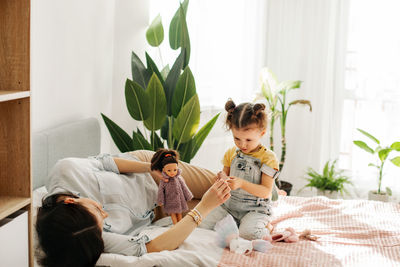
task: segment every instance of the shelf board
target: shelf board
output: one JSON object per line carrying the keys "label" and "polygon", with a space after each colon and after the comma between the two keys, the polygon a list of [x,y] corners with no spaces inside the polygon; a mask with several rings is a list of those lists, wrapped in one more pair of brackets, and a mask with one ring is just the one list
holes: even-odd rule
{"label": "shelf board", "polygon": [[25,98],[30,96],[30,91],[0,91],[0,102],[8,101],[13,100]]}
{"label": "shelf board", "polygon": [[30,198],[22,197],[0,196],[0,220],[1,220],[13,213],[23,208],[31,203],[31,199]]}

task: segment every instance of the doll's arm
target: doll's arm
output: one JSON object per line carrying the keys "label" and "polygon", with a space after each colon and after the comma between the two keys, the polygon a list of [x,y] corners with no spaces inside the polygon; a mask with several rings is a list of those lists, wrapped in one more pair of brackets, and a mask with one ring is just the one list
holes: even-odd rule
{"label": "doll's arm", "polygon": [[188,201],[192,199],[193,198],[193,194],[192,193],[187,186],[183,178],[181,177],[183,176],[178,176],[180,184],[181,184],[181,187],[186,201]]}
{"label": "doll's arm", "polygon": [[161,206],[165,204],[164,201],[165,203],[165,184],[163,180],[161,180],[159,185],[157,199],[157,203]]}

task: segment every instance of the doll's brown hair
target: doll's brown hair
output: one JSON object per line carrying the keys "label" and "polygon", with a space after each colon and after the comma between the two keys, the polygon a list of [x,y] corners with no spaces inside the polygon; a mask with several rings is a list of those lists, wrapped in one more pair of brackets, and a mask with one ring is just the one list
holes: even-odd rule
{"label": "doll's brown hair", "polygon": [[167,164],[172,163],[178,163],[179,159],[179,154],[178,152],[174,150],[170,150],[162,148],[160,148],[153,156],[151,160],[151,170],[157,170],[162,171],[163,167]]}
{"label": "doll's brown hair", "polygon": [[239,128],[244,128],[252,124],[256,124],[258,128],[263,129],[267,128],[268,119],[267,115],[265,111],[265,105],[261,103],[251,104],[253,103],[242,103],[237,106],[235,104],[230,98],[225,105],[225,110],[228,111],[225,123],[228,129],[236,128],[241,129]]}

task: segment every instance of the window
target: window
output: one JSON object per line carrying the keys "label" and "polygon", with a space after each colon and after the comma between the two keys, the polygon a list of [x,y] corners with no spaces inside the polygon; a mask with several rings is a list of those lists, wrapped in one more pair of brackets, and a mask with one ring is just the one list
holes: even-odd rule
{"label": "window", "polygon": [[[374,148],[374,144],[355,129],[360,128],[365,130],[380,140],[383,145],[389,145],[395,141],[400,141],[400,36],[398,32],[400,21],[398,14],[400,7],[400,2],[396,0],[351,0],[350,11],[345,76],[345,98],[343,108],[340,159],[341,167],[352,171],[354,180],[360,193],[363,197],[368,190],[376,190],[378,186],[377,179],[378,175],[373,167],[368,167],[368,163],[378,160],[368,153],[360,149],[353,144],[353,140],[367,140],[367,144]],[[393,191],[400,192],[400,169],[388,161],[384,168],[383,188],[389,186]],[[397,153],[393,152],[389,158]]]}

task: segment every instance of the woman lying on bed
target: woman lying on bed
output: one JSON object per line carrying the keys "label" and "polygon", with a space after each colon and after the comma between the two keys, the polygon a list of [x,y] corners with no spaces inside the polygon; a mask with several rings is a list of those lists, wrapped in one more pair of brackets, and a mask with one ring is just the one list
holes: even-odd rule
{"label": "woman lying on bed", "polygon": [[[130,153],[124,153],[114,158],[108,155],[102,155],[88,159],[70,158],[61,160],[54,166],[46,186],[49,193],[42,201],[42,207],[38,209],[36,228],[40,246],[44,254],[39,261],[44,266],[94,266],[102,252],[106,252],[127,255],[140,256],[147,252],[156,252],[176,249],[197,226],[197,222],[190,216],[185,216],[181,221],[164,233],[152,240],[145,235],[140,235],[141,231],[151,224],[154,217],[153,210],[156,206],[157,186],[153,178],[158,181],[161,174],[157,172],[150,172],[150,163],[141,161]],[[226,182],[220,180],[213,184],[203,196],[196,208],[200,215],[204,218],[215,208],[227,200],[230,196],[230,189]],[[185,168],[192,168],[187,163]]]}

